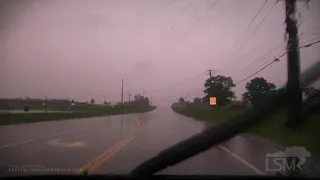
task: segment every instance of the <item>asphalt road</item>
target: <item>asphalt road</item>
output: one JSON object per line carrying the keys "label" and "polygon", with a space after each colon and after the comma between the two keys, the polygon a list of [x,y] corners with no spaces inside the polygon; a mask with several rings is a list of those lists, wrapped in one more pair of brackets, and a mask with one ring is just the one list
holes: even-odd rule
{"label": "asphalt road", "polygon": [[[42,110],[32,110],[28,111],[28,114],[33,113],[73,113],[76,111],[62,111],[46,110],[48,111]],[[23,110],[0,110],[0,114],[8,114],[6,113],[15,114],[21,114],[26,112]]]}
{"label": "asphalt road", "polygon": [[[56,121],[17,125],[0,126],[0,176],[9,176],[39,174],[49,174],[74,173],[79,174],[84,168],[91,174],[104,174],[108,173],[119,174],[127,174],[138,165],[144,161],[154,156],[161,151],[207,128],[205,124],[175,113],[169,108],[164,108],[160,107],[153,111],[147,113],[89,118],[63,121]],[[158,174],[208,174],[239,175],[270,174],[265,171],[265,157],[266,153],[275,153],[280,147],[272,143],[254,137],[242,135],[189,159],[175,166],[170,167]]]}

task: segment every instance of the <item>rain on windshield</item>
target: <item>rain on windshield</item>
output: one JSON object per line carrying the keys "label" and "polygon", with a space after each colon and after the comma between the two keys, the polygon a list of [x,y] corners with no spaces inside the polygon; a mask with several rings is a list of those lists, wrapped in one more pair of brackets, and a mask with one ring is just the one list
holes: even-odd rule
{"label": "rain on windshield", "polygon": [[[267,0],[85,0],[1,0],[0,5],[0,177],[51,174],[128,174],[137,166],[166,149],[208,128],[223,123],[247,111],[262,109],[270,98],[282,92],[288,83],[291,88],[300,81],[298,74],[320,60],[319,47],[320,21],[320,1],[314,0],[288,1]],[[308,176],[320,176],[320,146],[315,137],[319,136],[319,109],[315,109],[311,118],[307,118],[298,110],[304,107],[302,103],[319,93],[319,81],[295,92],[298,98],[290,100],[290,106],[281,108],[275,113],[270,115],[265,123],[172,167],[162,170],[159,174],[200,175],[273,175],[279,172],[297,171]],[[292,164],[286,160],[288,156],[297,156],[299,162]]]}

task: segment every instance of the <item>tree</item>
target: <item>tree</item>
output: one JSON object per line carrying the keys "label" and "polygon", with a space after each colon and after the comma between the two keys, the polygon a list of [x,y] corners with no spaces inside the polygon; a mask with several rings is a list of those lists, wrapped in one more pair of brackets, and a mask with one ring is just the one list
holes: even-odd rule
{"label": "tree", "polygon": [[184,97],[183,99],[181,96],[181,99],[180,97],[178,102],[180,105],[184,105],[185,103]]}
{"label": "tree", "polygon": [[150,104],[149,98],[147,97],[142,96],[142,95],[139,94],[134,96],[134,101],[130,103],[134,104],[146,106],[149,106]]}
{"label": "tree", "polygon": [[193,103],[193,104],[197,105],[201,105],[202,103],[202,99],[200,98],[194,98]]}
{"label": "tree", "polygon": [[222,106],[227,104],[231,102],[235,97],[235,93],[232,90],[233,86],[234,88],[235,86],[231,77],[226,77],[222,75],[218,75],[207,79],[204,85],[205,89],[204,92],[206,95],[205,97],[207,102],[209,102],[209,98],[212,97],[216,97],[217,104],[218,106]]}
{"label": "tree", "polygon": [[320,92],[320,90],[313,87],[306,87],[308,88],[304,88],[303,91],[304,95],[308,98],[313,95]]}
{"label": "tree", "polygon": [[275,94],[276,90],[275,91],[276,86],[274,84],[270,83],[269,83],[263,78],[255,78],[248,82],[245,87],[247,92],[246,91],[243,95],[243,100],[248,101],[256,108],[260,108],[261,106],[265,105],[267,101],[270,96]]}
{"label": "tree", "polygon": [[24,112],[27,113],[30,109],[29,105],[24,105]]}
{"label": "tree", "polygon": [[93,104],[95,103],[95,100],[92,98],[91,97],[90,103]]}

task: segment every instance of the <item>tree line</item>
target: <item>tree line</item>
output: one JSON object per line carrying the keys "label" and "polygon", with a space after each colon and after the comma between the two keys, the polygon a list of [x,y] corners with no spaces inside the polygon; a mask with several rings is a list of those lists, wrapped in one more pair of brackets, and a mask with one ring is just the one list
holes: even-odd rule
{"label": "tree line", "polygon": [[[234,82],[231,77],[227,77],[222,75],[217,75],[210,78],[206,79],[204,86],[204,92],[205,96],[200,98],[201,97],[194,98],[192,102],[187,102],[184,98],[180,97],[177,103],[173,103],[173,106],[183,106],[193,104],[191,105],[204,106],[209,106],[210,97],[216,97],[216,107],[220,107],[228,105],[234,105],[234,106],[259,108],[263,107],[267,102],[270,97],[276,95],[285,90],[282,88],[277,89],[275,84],[269,82],[262,77],[257,77],[246,83],[245,90],[246,90],[242,95],[241,100],[236,100],[235,92],[232,90],[235,86]],[[303,96],[307,98],[315,94],[320,92],[320,90],[313,87],[309,87],[302,90],[303,92]]]}

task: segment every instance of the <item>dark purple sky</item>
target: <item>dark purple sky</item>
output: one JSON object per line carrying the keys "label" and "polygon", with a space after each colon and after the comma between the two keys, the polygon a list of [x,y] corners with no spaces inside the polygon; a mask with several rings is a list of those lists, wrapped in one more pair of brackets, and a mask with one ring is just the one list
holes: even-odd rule
{"label": "dark purple sky", "polygon": [[[186,96],[190,101],[196,96],[203,96],[203,85],[207,69],[213,69],[222,74],[232,77],[234,81],[239,81],[257,70],[285,51],[284,32],[284,1],[279,1],[270,14],[238,53],[231,57],[256,28],[277,0],[268,0],[263,8],[248,30],[248,25],[265,0],[219,0],[177,0],[25,0],[21,1],[13,0],[1,0],[0,19],[0,97],[18,97],[25,96],[42,98],[46,95],[50,98],[73,98],[77,100],[88,101],[92,96],[98,102],[103,101],[104,97],[111,102],[116,102],[120,100],[121,87],[121,78],[125,78],[125,100],[129,91],[133,94],[140,93],[144,90],[147,96],[153,96],[153,103],[160,105],[168,105],[180,96]],[[302,1],[298,3],[298,11],[302,14],[299,18],[299,33],[303,35],[300,44],[319,40],[320,28],[314,29],[320,25],[320,1],[312,0],[309,3],[309,11]],[[265,78],[278,86],[282,85],[286,80],[286,55],[279,62],[274,64],[257,75]],[[318,44],[301,50],[301,62],[302,70],[319,60],[320,56]],[[244,92],[245,81],[234,89],[238,97]],[[269,51],[276,47],[266,58],[248,67],[248,65]],[[253,48],[257,48],[244,58]]]}

